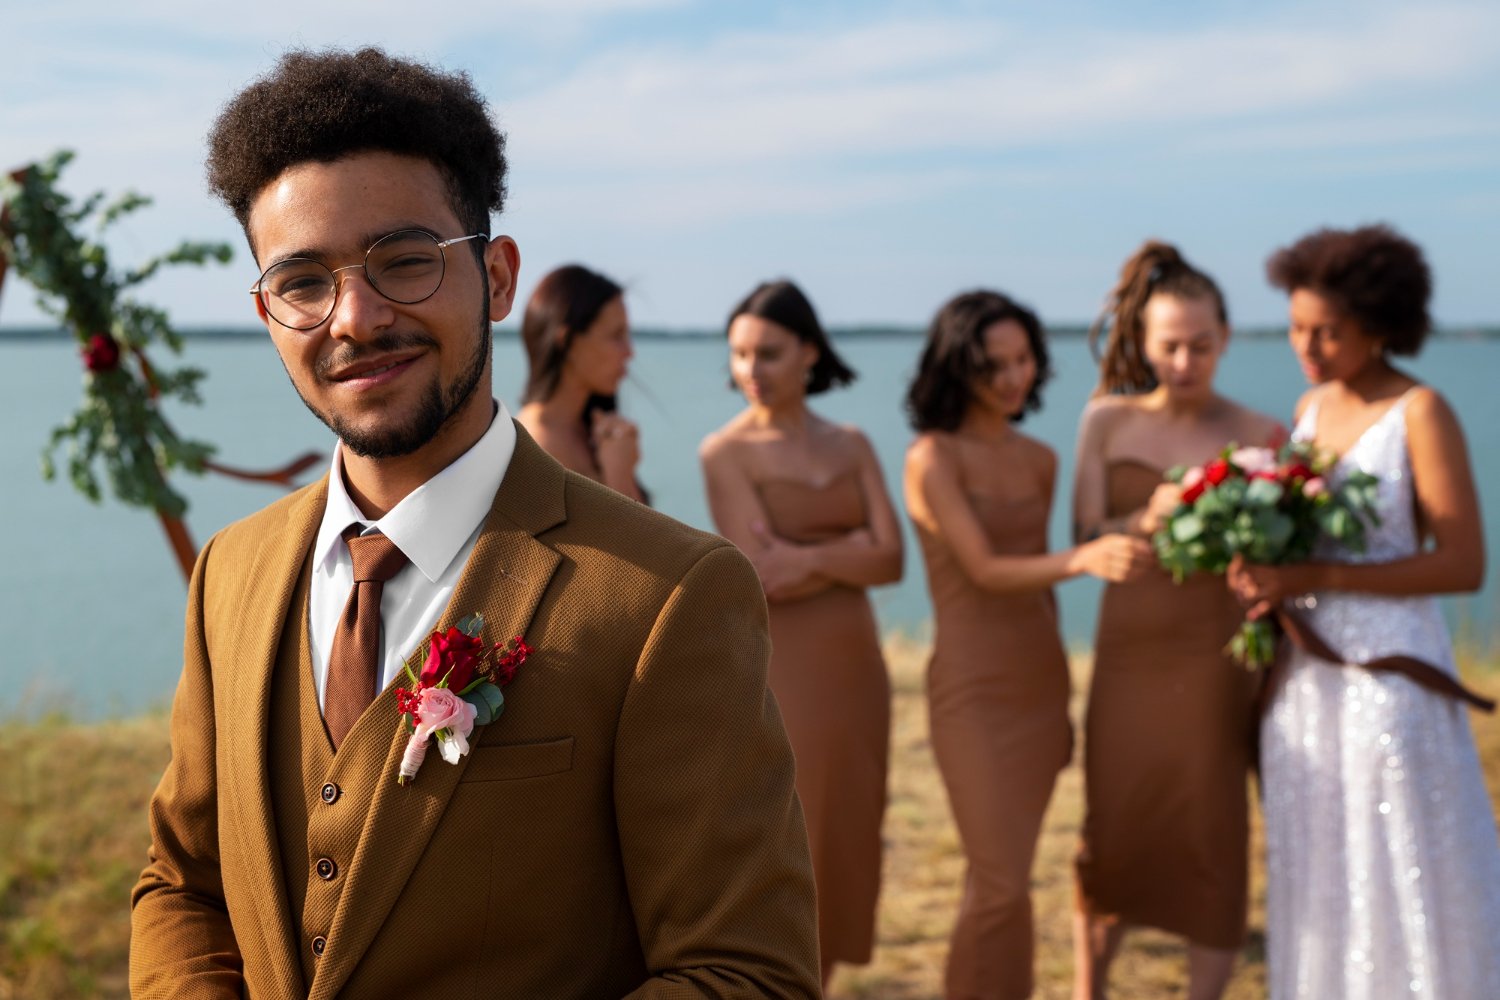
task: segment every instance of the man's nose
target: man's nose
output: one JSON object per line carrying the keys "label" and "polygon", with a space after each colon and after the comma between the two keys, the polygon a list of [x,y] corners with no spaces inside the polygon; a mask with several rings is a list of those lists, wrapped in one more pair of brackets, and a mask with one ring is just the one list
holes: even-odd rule
{"label": "man's nose", "polygon": [[361,265],[348,265],[334,270],[335,282],[335,301],[329,328],[330,336],[341,339],[365,339],[390,325],[393,318],[391,302],[374,287]]}

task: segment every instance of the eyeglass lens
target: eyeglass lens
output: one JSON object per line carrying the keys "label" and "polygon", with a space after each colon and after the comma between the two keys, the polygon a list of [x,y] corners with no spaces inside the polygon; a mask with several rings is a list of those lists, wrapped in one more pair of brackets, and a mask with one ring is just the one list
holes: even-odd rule
{"label": "eyeglass lens", "polygon": [[[366,277],[374,288],[390,300],[404,304],[420,302],[436,292],[444,276],[444,256],[442,248],[434,237],[420,230],[406,230],[387,235],[370,247],[363,264]],[[333,311],[339,285],[333,271],[318,261],[306,258],[292,258],[274,265],[263,274],[260,284],[261,295],[266,308],[279,324],[296,329],[309,329],[322,323]]]}

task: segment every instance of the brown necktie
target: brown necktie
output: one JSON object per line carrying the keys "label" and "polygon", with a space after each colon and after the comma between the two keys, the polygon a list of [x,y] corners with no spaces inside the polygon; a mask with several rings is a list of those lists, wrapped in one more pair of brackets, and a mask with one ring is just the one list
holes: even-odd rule
{"label": "brown necktie", "polygon": [[361,535],[362,526],[355,523],[342,532],[353,562],[353,587],[335,632],[330,653],[324,713],[325,722],[335,750],[369,704],[374,699],[380,648],[380,608],[383,584],[407,564],[407,558],[388,537],[381,533]]}

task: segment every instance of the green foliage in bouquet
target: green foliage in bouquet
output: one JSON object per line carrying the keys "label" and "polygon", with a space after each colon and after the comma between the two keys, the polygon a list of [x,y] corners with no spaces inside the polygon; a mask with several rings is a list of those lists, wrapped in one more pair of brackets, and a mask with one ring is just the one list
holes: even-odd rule
{"label": "green foliage in bouquet", "polygon": [[[83,400],[73,416],[53,431],[41,457],[44,477],[55,478],[57,449],[68,443],[67,468],[72,484],[93,502],[102,498],[101,475],[117,499],[178,519],[186,509],[186,500],[169,486],[165,474],[176,467],[199,474],[214,449],[208,444],[180,437],[159,412],[160,400],[170,398],[199,404],[198,385],[204,373],[196,368],[156,369],[147,362],[144,349],[158,343],[180,353],[181,341],[162,310],[138,302],[127,293],[166,265],[228,263],[232,250],[224,243],[186,242],[126,272],[113,271],[101,235],[120,218],[150,204],[149,198],[128,192],[108,204],[100,191],[76,205],[56,184],[73,153],[62,150],[46,161],[0,181],[0,203],[5,205],[8,223],[0,229],[0,253],[38,291],[38,303],[77,340],[85,367]],[[124,363],[133,358],[136,371]]]}
{"label": "green foliage in bouquet", "polygon": [[[1229,446],[1206,465],[1173,468],[1166,478],[1182,487],[1181,503],[1152,538],[1160,562],[1179,583],[1197,571],[1224,575],[1235,555],[1259,564],[1281,564],[1307,561],[1320,539],[1331,538],[1355,553],[1364,551],[1366,524],[1377,524],[1376,478],[1360,470],[1350,471],[1336,487],[1327,480],[1332,462],[1304,442],[1288,442],[1279,449]],[[1230,643],[1229,650],[1241,663],[1264,664],[1273,659],[1275,639],[1269,621],[1247,622]]]}

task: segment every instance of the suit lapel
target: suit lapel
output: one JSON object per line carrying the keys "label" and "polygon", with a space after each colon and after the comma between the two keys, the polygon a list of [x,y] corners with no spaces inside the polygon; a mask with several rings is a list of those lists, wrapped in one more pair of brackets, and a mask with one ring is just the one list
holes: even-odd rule
{"label": "suit lapel", "polygon": [[[329,1000],[342,989],[380,931],[424,851],[470,759],[465,755],[456,766],[445,763],[432,746],[417,778],[402,787],[395,779],[407,737],[398,724],[395,690],[409,683],[403,676],[386,689],[350,731],[338,752],[338,765],[380,769],[374,797],[328,935],[329,945],[318,965],[308,1000]],[[444,631],[475,611],[485,616],[484,639],[493,644],[525,633],[562,557],[533,536],[565,520],[564,497],[566,474],[518,425],[516,448],[478,540],[437,628]],[[426,648],[414,652],[413,661],[420,665]],[[470,742],[477,742],[485,727],[477,727]],[[504,713],[493,725],[505,725]]]}
{"label": "suit lapel", "polygon": [[294,500],[284,530],[263,542],[252,565],[243,569],[247,577],[233,630],[245,653],[216,679],[229,685],[228,711],[220,719],[219,739],[226,744],[230,767],[220,770],[220,801],[234,812],[242,857],[256,867],[251,873],[256,921],[282,995],[301,993],[302,981],[270,795],[269,759],[270,706],[272,677],[284,628],[302,617],[290,604],[326,505],[327,477]]}

